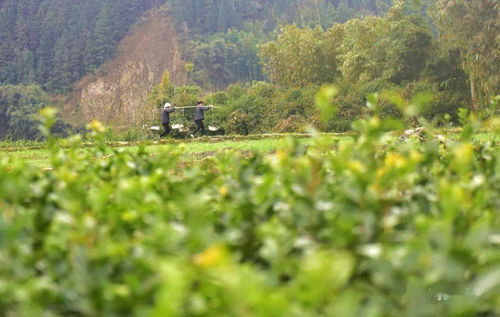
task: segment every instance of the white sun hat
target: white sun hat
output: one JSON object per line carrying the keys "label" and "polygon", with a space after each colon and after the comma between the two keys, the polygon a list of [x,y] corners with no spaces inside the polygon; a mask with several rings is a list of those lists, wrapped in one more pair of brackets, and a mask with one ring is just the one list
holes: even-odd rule
{"label": "white sun hat", "polygon": [[171,106],[171,104],[167,102],[166,104],[165,102],[164,108],[172,107]]}

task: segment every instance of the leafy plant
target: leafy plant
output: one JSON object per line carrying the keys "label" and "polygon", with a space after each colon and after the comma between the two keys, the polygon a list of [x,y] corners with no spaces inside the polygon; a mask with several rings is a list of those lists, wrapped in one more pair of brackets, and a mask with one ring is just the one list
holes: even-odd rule
{"label": "leafy plant", "polygon": [[[41,170],[20,160],[0,158],[0,311],[7,315],[91,316],[144,315],[165,316],[494,316],[499,314],[500,274],[499,268],[500,150],[491,141],[474,145],[467,139],[398,144],[386,141],[385,120],[375,114],[354,124],[358,133],[349,141],[336,141],[329,136],[316,135],[312,145],[306,146],[289,137],[274,154],[248,153],[244,156],[232,150],[222,151],[212,158],[189,165],[179,161],[183,145],[150,154],[141,147],[134,152],[105,147],[104,127],[96,122],[91,125],[95,146],[84,152],[80,151],[81,139],[77,136],[65,141],[68,149],[61,149],[59,140],[49,137],[52,169]],[[317,97],[325,110],[329,105],[331,90],[327,88]],[[53,111],[44,111],[45,131],[49,131]],[[372,108],[377,98],[368,97]],[[328,110],[323,119],[333,114]]]}

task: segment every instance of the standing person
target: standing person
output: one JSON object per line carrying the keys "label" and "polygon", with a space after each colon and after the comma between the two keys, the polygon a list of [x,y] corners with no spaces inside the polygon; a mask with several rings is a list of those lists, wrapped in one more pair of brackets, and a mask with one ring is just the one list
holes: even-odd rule
{"label": "standing person", "polygon": [[175,108],[172,107],[170,103],[165,103],[164,107],[161,112],[161,114],[162,124],[164,128],[164,132],[160,135],[160,137],[164,137],[168,135],[171,131],[170,122],[170,113],[174,112]]}
{"label": "standing person", "polygon": [[201,136],[205,134],[205,129],[203,121],[204,119],[204,112],[212,108],[212,106],[205,106],[203,101],[198,101],[195,110],[195,119],[196,129],[193,133],[192,135],[196,134],[199,130],[201,132]]}

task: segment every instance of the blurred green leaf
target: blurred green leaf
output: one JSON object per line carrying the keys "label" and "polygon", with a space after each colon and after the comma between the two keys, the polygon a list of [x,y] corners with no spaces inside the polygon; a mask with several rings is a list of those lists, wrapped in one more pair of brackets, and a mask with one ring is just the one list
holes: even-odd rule
{"label": "blurred green leaf", "polygon": [[316,105],[320,111],[320,117],[323,123],[326,124],[331,120],[336,113],[337,109],[333,102],[333,98],[337,95],[338,91],[337,87],[331,86],[322,86],[319,91],[316,95],[315,99]]}

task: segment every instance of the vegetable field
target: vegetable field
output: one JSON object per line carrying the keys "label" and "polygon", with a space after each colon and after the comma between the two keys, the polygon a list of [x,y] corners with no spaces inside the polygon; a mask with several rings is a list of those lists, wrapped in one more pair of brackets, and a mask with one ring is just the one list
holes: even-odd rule
{"label": "vegetable field", "polygon": [[[190,142],[167,139],[167,140],[144,142],[122,142],[108,143],[107,145],[110,156],[115,151],[137,152],[140,148],[153,157],[157,152],[168,151],[172,148],[177,148],[177,152],[182,152],[181,159],[188,162],[196,161],[213,156],[218,152],[229,150],[235,150],[247,155],[253,152],[268,153],[276,150],[286,135],[280,136],[276,135],[267,137],[225,137],[194,139]],[[33,143],[24,145],[11,142],[4,142],[4,144],[0,144],[0,153],[6,157],[8,156],[14,159],[22,159],[41,168],[45,168],[50,167],[50,153],[45,147],[44,143]],[[307,145],[313,141],[307,137],[302,137],[299,142]],[[89,144],[82,148],[81,152],[87,151],[93,145]],[[344,137],[331,135],[334,139],[339,139]]]}
{"label": "vegetable field", "polygon": [[0,315],[13,316],[395,316],[498,316],[500,309],[500,152],[496,139],[473,141],[474,125],[466,126],[457,138],[387,139],[383,121],[376,116],[356,123],[357,135],[338,139],[328,135],[316,135],[306,142],[291,137],[281,141],[270,151],[249,150],[243,156],[239,150],[216,151],[207,158],[188,165],[183,160],[185,146],[159,146],[152,155],[142,147],[126,150],[105,146],[99,125],[94,125],[94,146],[82,151],[79,137],[66,140],[64,149],[47,132],[52,118],[46,113],[47,159],[53,169],[47,170],[14,155],[2,155],[0,161]]}

